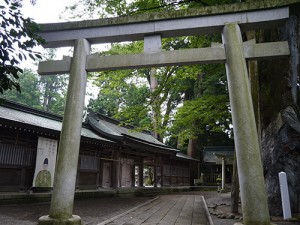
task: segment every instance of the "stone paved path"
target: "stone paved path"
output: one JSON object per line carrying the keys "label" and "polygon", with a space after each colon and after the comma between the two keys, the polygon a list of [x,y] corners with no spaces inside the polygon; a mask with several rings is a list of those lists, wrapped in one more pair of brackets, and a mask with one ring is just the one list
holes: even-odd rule
{"label": "stone paved path", "polygon": [[97,225],[205,225],[209,224],[208,221],[205,208],[205,205],[203,201],[203,197],[198,195],[175,195],[170,196],[161,196],[150,202],[139,207],[135,208],[120,215],[103,222]]}

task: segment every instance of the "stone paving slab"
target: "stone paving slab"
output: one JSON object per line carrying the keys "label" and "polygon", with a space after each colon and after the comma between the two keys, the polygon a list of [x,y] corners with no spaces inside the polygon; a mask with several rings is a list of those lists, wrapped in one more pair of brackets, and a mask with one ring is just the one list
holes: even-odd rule
{"label": "stone paving slab", "polygon": [[205,225],[212,224],[207,215],[207,208],[203,196],[197,195],[168,195],[164,196],[161,196],[142,205],[113,218],[98,224],[99,225]]}

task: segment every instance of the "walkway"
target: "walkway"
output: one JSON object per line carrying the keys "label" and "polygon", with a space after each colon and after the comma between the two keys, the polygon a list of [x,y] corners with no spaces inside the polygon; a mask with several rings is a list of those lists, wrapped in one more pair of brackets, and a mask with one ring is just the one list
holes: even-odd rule
{"label": "walkway", "polygon": [[[104,225],[108,224],[112,225],[121,224],[125,225],[136,224],[150,225],[155,224],[159,221],[161,225],[170,224],[175,225],[197,225],[210,224],[203,218],[206,218],[201,196],[204,196],[207,205],[210,210],[214,209],[218,214],[227,215],[230,211],[230,193],[221,193],[205,191],[195,191],[191,192],[182,192],[177,195],[161,195],[157,198],[149,197],[113,197],[95,198],[75,199],[74,214],[81,216],[84,225]],[[25,225],[36,225],[39,217],[49,213],[49,202],[25,204],[5,204],[0,199],[0,225],[14,225],[18,224]],[[215,215],[211,215],[214,225],[232,225],[237,222],[243,221],[236,219],[225,219],[219,218]],[[300,214],[292,215],[298,218],[299,220],[294,222],[288,221],[284,221],[282,217],[272,217],[272,223],[279,225],[299,225],[300,219]],[[241,217],[240,213],[238,216]]]}
{"label": "walkway", "polygon": [[150,201],[142,205],[115,217],[103,222],[97,225],[165,225],[205,225],[209,224],[207,217],[206,205],[202,196],[196,195],[171,195],[166,196],[161,196]]}

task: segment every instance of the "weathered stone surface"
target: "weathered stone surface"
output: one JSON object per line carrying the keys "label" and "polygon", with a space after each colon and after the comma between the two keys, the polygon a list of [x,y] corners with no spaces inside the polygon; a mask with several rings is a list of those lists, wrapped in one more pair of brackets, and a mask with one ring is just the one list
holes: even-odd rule
{"label": "weathered stone surface", "polygon": [[87,73],[85,70],[86,55],[90,52],[90,45],[85,39],[81,39],[76,41],[76,42],[70,76],[63,122],[59,145],[58,156],[55,173],[54,182],[53,193],[52,195],[49,216],[40,217],[39,224],[52,225],[60,224],[64,225],[73,224],[75,225],[80,224],[80,217],[76,216],[72,216],[73,212],[73,208],[75,188],[76,177],[81,133],[84,102],[87,79]]}
{"label": "weathered stone surface", "polygon": [[38,224],[39,225],[81,225],[81,218],[79,216],[73,215],[70,218],[66,219],[58,219],[52,218],[48,216],[43,216],[39,219]]}
{"label": "weathered stone surface", "polygon": [[273,8],[277,7],[281,7],[294,4],[300,2],[297,0],[262,0],[258,1],[250,1],[241,3],[220,5],[216,6],[212,6],[197,8],[183,10],[163,12],[154,12],[129,16],[112,18],[108,18],[93,20],[78,21],[70,23],[70,22],[47,24],[40,24],[41,31],[67,30],[68,29],[78,29],[88,27],[95,27],[113,25],[131,23],[145,22],[151,21],[162,20],[170,18],[183,18],[197,16],[213,15],[229,13],[255,10]]}
{"label": "weathered stone surface", "polygon": [[268,192],[268,200],[270,207],[270,214],[279,216],[282,215],[282,210],[280,190],[278,175],[278,173],[282,171],[287,173],[288,184],[289,188],[290,200],[292,212],[297,212],[298,201],[300,190],[300,138],[300,123],[294,110],[292,107],[288,107],[279,114],[277,120],[273,121],[267,128],[263,130],[262,141],[262,153],[265,173],[266,185]]}
{"label": "weathered stone surface", "polygon": [[262,225],[269,224],[269,216],[266,193],[263,175],[263,170],[259,147],[258,139],[254,115],[252,100],[250,92],[250,88],[244,53],[242,46],[242,40],[240,30],[237,24],[227,24],[224,28],[222,36],[225,48],[227,61],[226,62],[226,71],[228,83],[231,109],[232,115],[233,129],[235,133],[235,142],[238,170],[243,216],[245,224],[250,225]]}
{"label": "weathered stone surface", "polygon": [[266,1],[254,1],[242,3],[199,8],[195,9],[181,10],[156,14],[146,14],[130,17],[121,17],[108,19],[49,24],[41,25],[41,30],[39,35],[47,41],[44,47],[54,47],[73,46],[76,39],[85,38],[92,44],[143,40],[145,35],[160,34],[163,38],[185,36],[193,36],[201,34],[217,33],[221,31],[225,23],[229,23],[238,22],[241,26],[242,30],[248,30],[281,26],[289,16],[289,6],[297,1],[293,0],[285,1],[281,0],[273,1],[268,0]]}
{"label": "weathered stone surface", "polygon": [[[281,198],[280,193],[278,173],[282,171],[287,173],[288,184],[289,190],[291,207],[292,213],[297,211],[297,204],[299,207],[300,181],[300,146],[299,111],[298,112],[299,102],[295,96],[295,89],[298,90],[298,83],[295,79],[295,70],[299,72],[299,62],[294,64],[295,58],[299,57],[299,46],[294,43],[299,43],[299,30],[297,35],[291,35],[289,29],[294,28],[294,17],[292,21],[288,21],[287,25],[281,29],[266,31],[262,34],[260,38],[262,42],[288,40],[290,44],[291,58],[271,60],[264,62],[259,62],[260,103],[262,134],[262,156],[264,168],[264,173],[268,195],[268,199],[270,214],[274,216],[282,216],[282,211]],[[299,16],[298,18],[298,27],[299,25]]]}

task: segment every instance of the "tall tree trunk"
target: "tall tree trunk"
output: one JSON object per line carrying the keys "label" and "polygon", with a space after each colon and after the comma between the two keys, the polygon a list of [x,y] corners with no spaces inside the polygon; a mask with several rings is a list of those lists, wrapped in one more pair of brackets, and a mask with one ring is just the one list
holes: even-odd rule
{"label": "tall tree trunk", "polygon": [[[159,135],[160,125],[160,106],[159,95],[156,95],[152,102],[151,109],[152,107],[152,117],[154,129],[154,134],[153,136],[158,140],[162,141],[162,138],[160,134]],[[156,68],[151,68],[150,73],[150,89],[151,93],[154,93],[156,90],[158,86],[158,81],[156,75],[157,75],[156,70]]]}
{"label": "tall tree trunk", "polygon": [[232,182],[231,195],[231,212],[234,213],[238,213],[239,194],[239,182],[238,175],[237,164],[235,150],[234,152],[233,170]]}
{"label": "tall tree trunk", "polygon": [[[261,150],[261,127],[260,123],[259,96],[259,80],[258,69],[258,65],[257,61],[249,61],[247,66],[248,66],[249,79],[251,88],[251,93],[253,104],[254,111],[256,124],[258,135],[260,147]],[[255,35],[255,31],[248,31],[247,33],[246,31],[247,40],[252,40],[252,39],[256,40]]]}
{"label": "tall tree trunk", "polygon": [[48,82],[46,82],[45,87],[44,93],[43,96],[43,109],[46,111],[48,111],[48,98],[49,86]]}
{"label": "tall tree trunk", "polygon": [[198,138],[191,138],[190,140],[189,138],[188,146],[187,155],[193,158],[196,158],[196,150],[197,146]]}
{"label": "tall tree trunk", "polygon": [[295,88],[297,91],[297,80],[294,76],[298,77],[299,63],[295,58],[299,57],[299,50],[298,41],[299,33],[298,29],[299,23],[299,17],[293,16],[289,19],[286,27],[280,30],[274,31],[264,32],[264,42],[273,41],[288,40],[290,48],[291,54],[290,58],[278,59],[259,63],[261,111],[262,131],[262,155],[266,185],[267,189],[269,206],[271,215],[282,215],[282,210],[279,181],[278,177],[278,173],[282,171],[287,172],[288,185],[292,212],[297,212],[299,204],[300,182],[300,123],[298,117],[299,113],[295,97]]}

